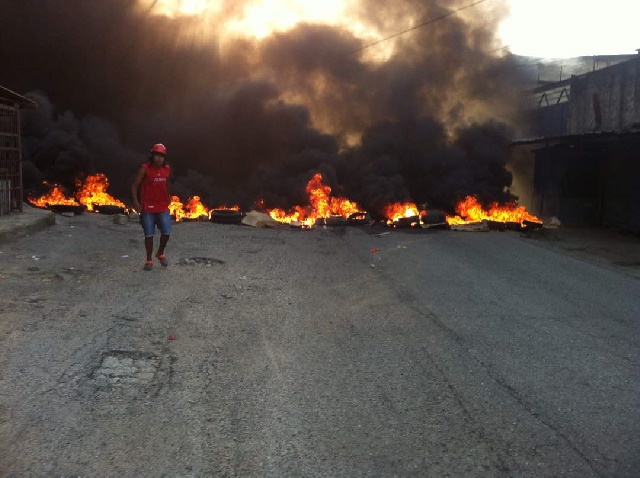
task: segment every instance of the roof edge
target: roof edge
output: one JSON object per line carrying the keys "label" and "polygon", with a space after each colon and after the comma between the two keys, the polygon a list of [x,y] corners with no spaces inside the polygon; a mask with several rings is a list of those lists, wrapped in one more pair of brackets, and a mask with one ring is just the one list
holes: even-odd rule
{"label": "roof edge", "polygon": [[12,104],[18,107],[26,109],[37,109],[38,106],[36,102],[9,89],[2,86],[0,86],[0,103]]}
{"label": "roof edge", "polygon": [[581,133],[560,135],[547,137],[538,137],[514,139],[510,143],[511,146],[525,145],[529,144],[550,143],[588,139],[603,139],[617,137],[640,137],[640,130],[625,130],[623,131],[598,131]]}

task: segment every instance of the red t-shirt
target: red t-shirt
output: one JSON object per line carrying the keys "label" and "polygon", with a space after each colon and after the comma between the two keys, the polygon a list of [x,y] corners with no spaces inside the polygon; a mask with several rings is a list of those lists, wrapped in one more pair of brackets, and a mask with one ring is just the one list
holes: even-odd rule
{"label": "red t-shirt", "polygon": [[160,167],[156,167],[145,162],[142,166],[145,170],[145,174],[141,186],[141,206],[142,212],[153,213],[161,213],[169,210],[170,200],[168,196],[167,182],[170,174],[170,167],[166,165]]}

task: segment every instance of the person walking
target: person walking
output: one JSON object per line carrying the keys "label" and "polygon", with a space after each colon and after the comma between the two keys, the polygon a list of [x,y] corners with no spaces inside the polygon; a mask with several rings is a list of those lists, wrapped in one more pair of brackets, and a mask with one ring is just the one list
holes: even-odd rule
{"label": "person walking", "polygon": [[[142,164],[131,187],[131,193],[134,209],[140,213],[140,220],[144,233],[145,238],[146,262],[143,269],[147,271],[152,270],[154,262],[152,258],[154,243],[155,229],[157,225],[160,232],[160,240],[156,256],[162,266],[167,267],[169,263],[164,251],[171,233],[171,220],[169,208],[171,200],[169,190],[170,167],[166,162],[167,148],[162,144],[155,144],[151,149],[149,159],[146,163]],[[138,198],[138,190],[140,190],[140,202]]]}

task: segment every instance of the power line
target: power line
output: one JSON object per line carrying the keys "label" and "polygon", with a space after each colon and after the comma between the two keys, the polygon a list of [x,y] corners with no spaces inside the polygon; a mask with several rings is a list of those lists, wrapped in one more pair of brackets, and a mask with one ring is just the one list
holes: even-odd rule
{"label": "power line", "polygon": [[430,24],[436,21],[452,16],[461,11],[475,6],[488,0],[479,0],[475,2],[451,11],[447,13],[427,20],[408,29],[398,32],[369,44],[363,46],[351,51],[345,53],[345,56],[359,52],[386,41]]}

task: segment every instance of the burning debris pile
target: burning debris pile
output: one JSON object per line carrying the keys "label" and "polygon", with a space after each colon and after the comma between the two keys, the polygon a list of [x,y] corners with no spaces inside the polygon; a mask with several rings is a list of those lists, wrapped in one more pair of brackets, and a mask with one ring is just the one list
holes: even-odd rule
{"label": "burning debris pile", "polygon": [[[503,230],[507,229],[516,230],[534,229],[542,227],[542,221],[528,212],[524,206],[519,206],[514,202],[503,205],[494,202],[488,208],[483,208],[478,199],[472,196],[468,196],[459,202],[455,208],[457,215],[449,215],[439,210],[419,210],[415,204],[409,202],[392,204],[385,207],[384,211],[387,225],[394,227],[404,227],[443,228],[442,226],[452,227],[457,230]],[[475,226],[467,229],[463,226]]]}
{"label": "burning debris pile", "polygon": [[529,213],[524,206],[519,206],[514,203],[503,205],[493,202],[487,210],[482,207],[476,198],[468,196],[456,206],[457,216],[447,216],[447,224],[456,226],[481,223],[486,222],[488,227],[493,229],[502,230],[506,228],[515,230],[528,229],[534,229],[542,227],[542,221],[537,217]]}
{"label": "burning debris pile", "polygon": [[94,212],[101,212],[110,214],[121,213],[125,211],[126,207],[124,203],[107,193],[109,182],[105,174],[100,173],[88,176],[83,180],[79,179],[75,182],[77,190],[73,196],[66,196],[63,191],[61,186],[56,184],[52,186],[50,192],[38,197],[29,197],[28,200],[32,205],[42,208],[49,208],[55,211],[69,211],[78,212],[85,209]]}
{"label": "burning debris pile", "polygon": [[76,195],[80,203],[86,207],[88,211],[103,211],[124,212],[126,207],[123,202],[115,198],[106,192],[109,186],[109,182],[105,174],[99,173],[98,174],[87,176],[84,181],[78,180],[76,184],[78,188]]}
{"label": "burning debris pile", "polygon": [[171,215],[176,222],[185,221],[206,221],[232,223],[239,223],[243,215],[238,205],[228,207],[225,205],[209,208],[202,203],[200,196],[189,197],[183,205],[178,196],[172,196],[171,202],[169,207]]}
{"label": "burning debris pile", "polygon": [[[523,207],[513,203],[502,205],[495,203],[485,210],[476,197],[468,196],[456,205],[456,215],[448,215],[438,210],[420,210],[416,204],[411,202],[398,202],[385,205],[382,209],[382,222],[391,227],[408,228],[443,226],[456,226],[485,223],[494,229],[521,229],[541,227],[542,222]],[[343,197],[332,195],[332,188],[325,184],[321,173],[316,173],[307,183],[308,204],[295,206],[287,210],[264,207],[264,198],[256,201],[257,208],[280,223],[305,228],[321,225],[333,226],[351,224],[361,225],[374,223],[369,214],[355,202]],[[76,181],[77,190],[74,196],[66,196],[59,185],[53,185],[48,193],[38,197],[30,197],[29,202],[36,207],[49,208],[55,211],[90,211],[110,214],[132,212],[123,202],[107,193],[109,182],[105,174],[99,173]],[[239,224],[244,214],[238,204],[230,207],[224,205],[210,208],[203,204],[200,196],[189,197],[183,204],[178,196],[173,195],[169,206],[170,214],[175,221],[207,221]]]}
{"label": "burning debris pile", "polygon": [[[268,214],[274,219],[280,222],[307,227],[325,224],[334,220],[353,218],[367,214],[356,203],[344,198],[331,195],[331,188],[323,183],[323,178],[320,173],[316,173],[309,181],[306,188],[309,200],[309,206],[295,206],[287,211],[277,208],[267,210]],[[257,202],[263,204],[263,200]]]}

